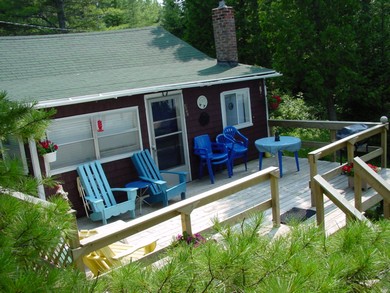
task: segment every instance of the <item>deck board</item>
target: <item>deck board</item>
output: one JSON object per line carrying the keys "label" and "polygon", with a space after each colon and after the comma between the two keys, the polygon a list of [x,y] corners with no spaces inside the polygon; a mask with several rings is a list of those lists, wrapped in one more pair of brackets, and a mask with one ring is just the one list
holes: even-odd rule
{"label": "deck board", "polygon": [[[200,208],[194,210],[191,215],[193,232],[201,231],[212,226],[212,220],[216,217],[223,220],[270,198],[270,183],[267,181]],[[281,214],[294,207],[311,208],[311,200],[309,184],[309,166],[308,159],[300,159],[300,172],[296,171],[295,159],[291,157],[283,157],[283,163],[284,175],[279,181],[280,203],[280,210]],[[234,166],[234,177],[228,178],[226,169],[215,173],[215,184],[211,184],[207,174],[201,179],[190,182],[187,186],[187,197],[191,197],[248,175],[258,171],[258,160],[248,162],[248,171],[245,170],[243,165]],[[157,249],[171,244],[172,239],[181,233],[181,222],[179,216],[132,236],[127,239],[131,244],[146,238],[158,239]],[[345,215],[325,197],[325,227],[328,234],[336,231],[345,225]],[[353,204],[353,190],[348,188],[347,177],[341,175],[329,182]],[[93,222],[86,218],[79,218],[78,223],[79,229],[90,229],[101,225],[101,222]],[[319,161],[318,170],[320,174],[337,166],[340,163],[334,162]],[[144,215],[162,208],[162,205],[157,203],[150,206],[143,204],[142,210]],[[263,158],[263,168],[276,165],[276,158]],[[110,223],[118,220],[131,221],[128,214],[109,219]],[[265,225],[271,226],[272,214],[268,210],[265,214]],[[390,170],[382,170],[381,174],[389,183],[390,177]],[[365,194],[367,196],[375,192],[371,187]],[[179,196],[170,202],[171,204],[180,200]],[[315,216],[306,222],[315,223]],[[139,218],[139,205],[137,204],[136,214]],[[286,230],[283,226],[280,230]]]}

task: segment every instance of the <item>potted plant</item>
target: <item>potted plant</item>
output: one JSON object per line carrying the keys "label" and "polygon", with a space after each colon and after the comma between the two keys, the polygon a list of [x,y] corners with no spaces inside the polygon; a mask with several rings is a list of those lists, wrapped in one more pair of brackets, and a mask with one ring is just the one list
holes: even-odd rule
{"label": "potted plant", "polygon": [[[354,167],[353,163],[348,163],[342,167],[342,174],[348,176],[348,187],[352,188],[353,190],[354,186]],[[371,164],[367,164],[371,169],[377,173],[379,172],[380,168],[376,166]],[[367,190],[368,188],[368,183],[362,180],[362,188],[363,190]]]}
{"label": "potted plant", "polygon": [[38,153],[43,156],[46,161],[49,162],[54,162],[56,159],[56,153],[58,149],[58,146],[51,141],[46,139],[47,140],[40,141],[38,142],[37,147]]}
{"label": "potted plant", "polygon": [[270,109],[272,110],[276,110],[279,106],[279,105],[282,101],[281,97],[277,95],[273,95],[268,98],[268,104]]}

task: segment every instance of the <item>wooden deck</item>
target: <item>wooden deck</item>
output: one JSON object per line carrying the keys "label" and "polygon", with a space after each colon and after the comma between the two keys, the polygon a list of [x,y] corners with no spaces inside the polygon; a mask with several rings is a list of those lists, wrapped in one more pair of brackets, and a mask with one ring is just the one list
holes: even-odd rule
{"label": "wooden deck", "polygon": [[[212,226],[212,220],[217,217],[221,219],[225,219],[269,198],[270,194],[269,182],[264,182],[256,186],[237,193],[201,208],[195,209],[191,215],[193,232],[201,231]],[[284,175],[279,181],[280,201],[281,214],[294,207],[311,208],[311,201],[309,185],[309,164],[307,159],[300,159],[300,172],[296,171],[295,159],[291,157],[283,157],[283,163]],[[216,187],[220,186],[258,171],[258,159],[248,163],[248,171],[245,171],[244,165],[235,166],[233,178],[228,178],[226,170],[217,172],[214,184],[210,184],[209,176],[205,176],[200,180],[195,180],[187,184],[187,197],[197,195]],[[181,233],[181,220],[179,216],[132,236],[126,239],[130,243],[144,242],[147,238],[158,239],[157,249],[168,246],[174,237]],[[328,234],[336,231],[345,225],[345,215],[326,198],[325,205],[325,227]],[[353,190],[348,188],[347,177],[342,175],[331,181],[331,184],[353,204]],[[78,223],[79,229],[91,229],[102,225],[101,222],[93,222],[87,218],[79,218]],[[318,170],[320,174],[338,165],[338,163],[322,161],[318,165]],[[162,208],[161,203],[150,206],[143,204],[142,209],[143,215],[147,214]],[[263,168],[277,165],[276,157],[263,159]],[[109,219],[109,224],[118,220],[131,221],[129,214]],[[266,211],[265,216],[265,227],[271,227],[271,211]],[[282,224],[279,229],[273,229],[272,235],[276,235],[289,229]],[[390,183],[390,170],[382,170],[381,175]],[[363,194],[366,198],[370,196],[376,192],[371,188]],[[314,216],[305,222],[315,223],[316,216]],[[136,216],[141,217],[138,203],[137,203]],[[177,202],[173,199],[170,204]],[[177,201],[181,200],[179,195]]]}

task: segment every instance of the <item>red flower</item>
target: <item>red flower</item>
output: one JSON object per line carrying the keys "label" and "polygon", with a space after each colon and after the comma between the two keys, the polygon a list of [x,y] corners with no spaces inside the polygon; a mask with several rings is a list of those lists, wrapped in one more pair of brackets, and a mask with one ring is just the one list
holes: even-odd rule
{"label": "red flower", "polygon": [[40,141],[37,145],[37,149],[40,155],[43,155],[49,153],[54,152],[58,150],[58,146],[49,140],[43,140],[45,141]]}
{"label": "red flower", "polygon": [[[349,163],[349,164],[343,166],[342,169],[342,174],[349,176],[354,176],[354,167],[353,163]],[[374,172],[378,173],[380,169],[378,167],[371,164],[367,164]]]}
{"label": "red flower", "polygon": [[279,105],[282,101],[281,97],[277,95],[271,95],[273,96],[269,97],[268,102],[270,109],[275,110],[279,107]]}

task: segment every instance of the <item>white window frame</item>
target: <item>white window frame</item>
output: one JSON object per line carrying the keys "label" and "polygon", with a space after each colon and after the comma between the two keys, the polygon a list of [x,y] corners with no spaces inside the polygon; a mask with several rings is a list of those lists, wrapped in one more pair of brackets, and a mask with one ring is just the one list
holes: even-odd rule
{"label": "white window frame", "polygon": [[[54,119],[54,122],[67,123],[73,121],[77,123],[77,120],[84,120],[84,130],[90,127],[91,136],[76,140],[63,141],[61,142],[55,141],[56,124],[58,128],[58,123],[54,123],[49,126],[47,132],[46,131],[47,138],[57,144],[59,148],[57,152],[61,152],[62,145],[71,144],[76,145],[85,141],[92,141],[94,149],[92,152],[94,154],[94,158],[90,158],[91,150],[89,155],[86,155],[85,160],[56,168],[52,165],[56,163],[50,163],[50,174],[53,175],[71,171],[76,169],[78,165],[93,160],[99,160],[103,163],[130,157],[133,153],[142,149],[142,141],[141,126],[139,116],[139,111],[138,107],[128,107],[119,109],[99,112],[62,118]],[[132,150],[117,154],[102,157],[99,145],[99,139],[104,140],[104,139],[118,135],[134,134],[135,133],[138,141],[129,142],[128,148],[132,148]],[[134,123],[133,127],[126,128],[123,124],[120,124],[120,130],[110,134],[105,134],[104,131],[99,133],[97,128],[97,121],[103,117],[111,115],[119,115],[122,113],[131,115],[130,118]],[[108,122],[103,120],[103,129],[107,126]]]}
{"label": "white window frame", "polygon": [[[233,126],[239,129],[247,127],[253,126],[251,108],[250,92],[249,88],[234,89],[236,90],[225,91],[220,94],[221,108],[223,127],[224,128],[228,126]],[[245,119],[243,121],[236,123],[232,125],[228,125],[228,119],[229,113],[226,111],[233,111],[237,120]],[[244,115],[242,114],[244,111]]]}

